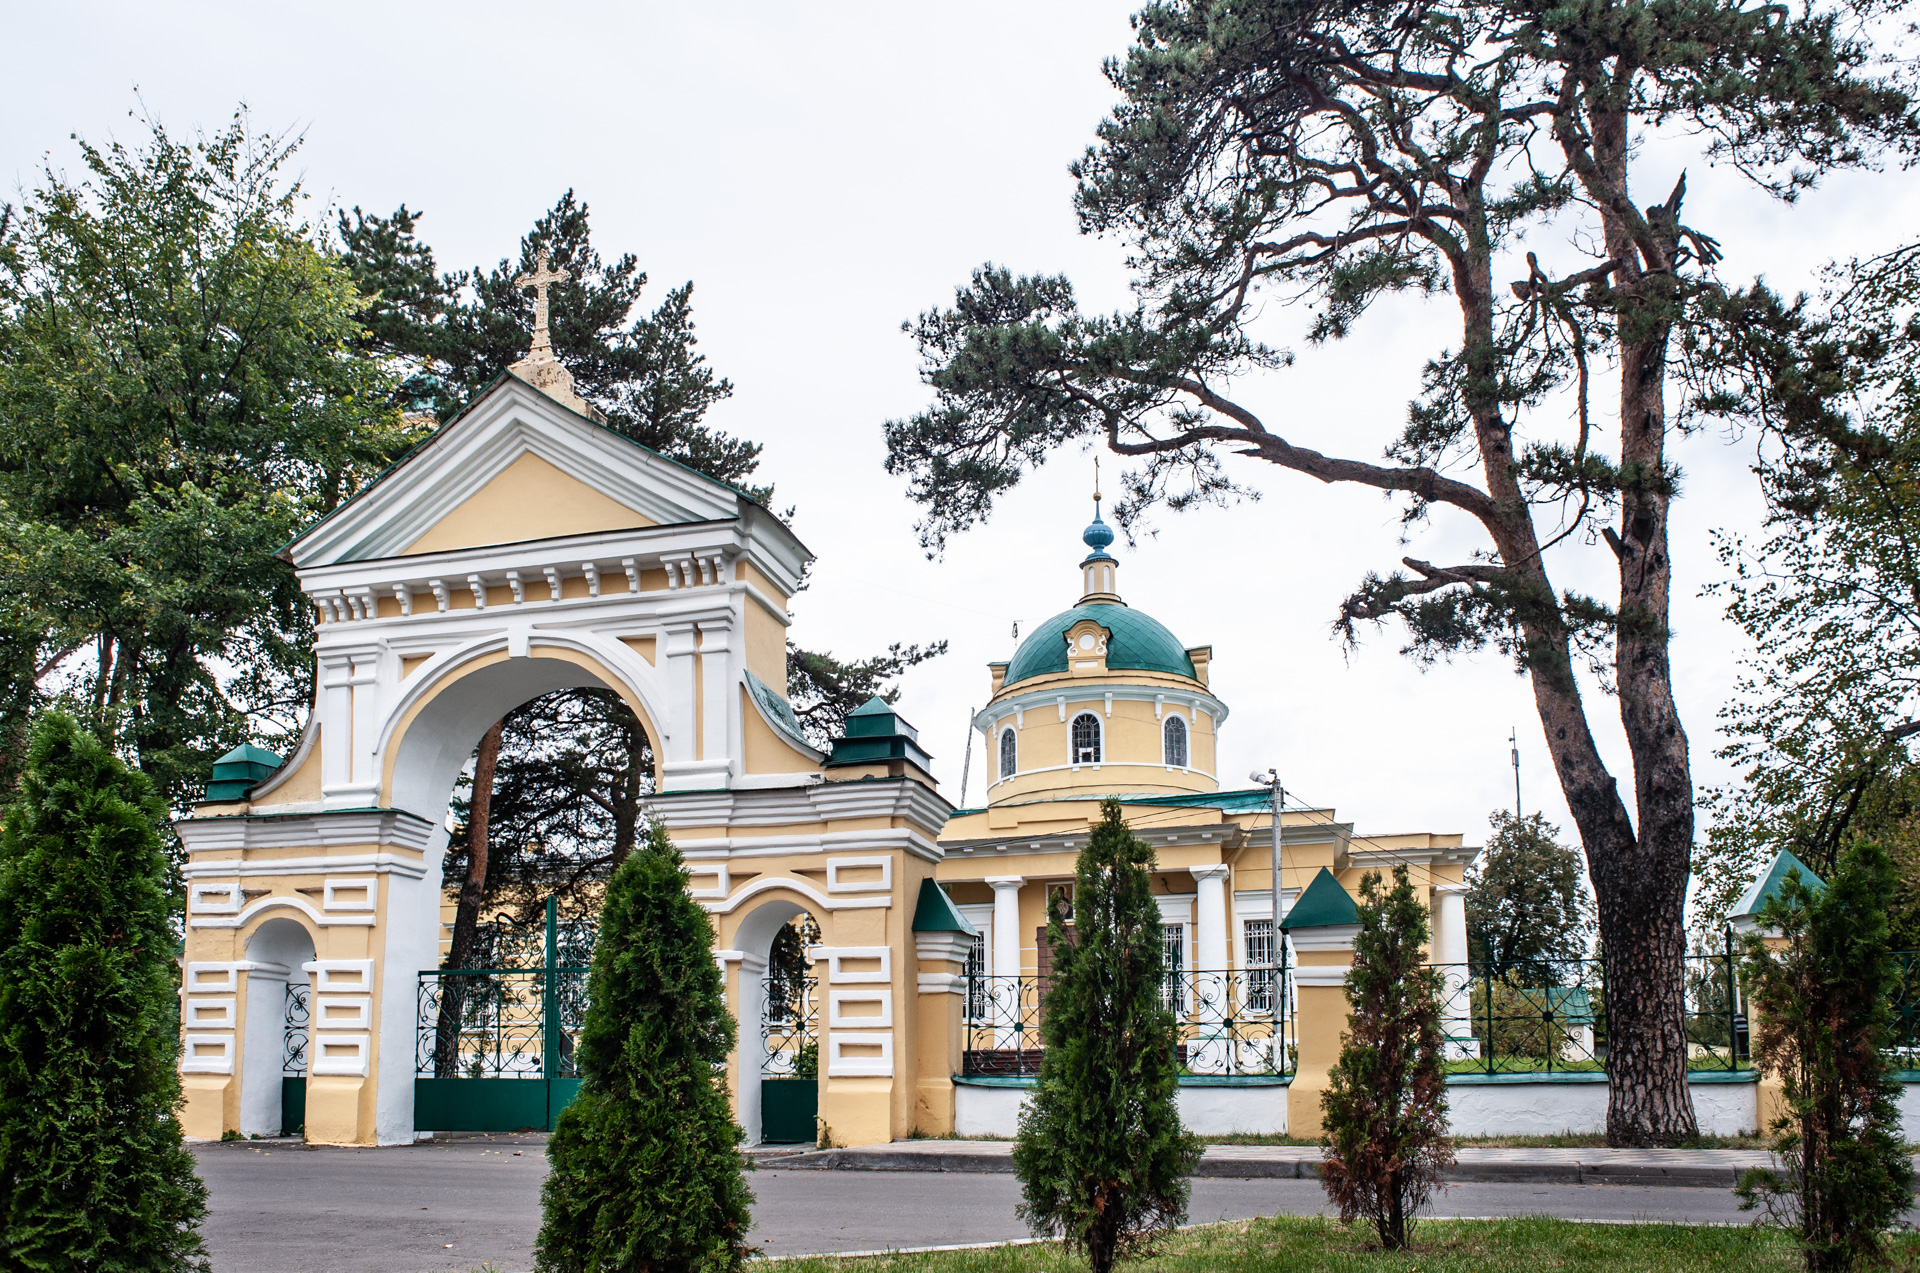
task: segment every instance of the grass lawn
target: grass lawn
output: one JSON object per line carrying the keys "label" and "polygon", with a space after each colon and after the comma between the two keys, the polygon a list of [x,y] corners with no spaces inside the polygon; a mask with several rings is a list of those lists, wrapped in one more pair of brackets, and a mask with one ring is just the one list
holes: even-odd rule
{"label": "grass lawn", "polygon": [[[1210,1273],[1214,1270],[1272,1273],[1531,1273],[1544,1269],[1582,1273],[1795,1273],[1803,1266],[1789,1240],[1771,1231],[1674,1225],[1596,1225],[1542,1218],[1493,1221],[1431,1221],[1418,1227],[1413,1252],[1392,1255],[1375,1249],[1370,1230],[1315,1218],[1284,1217],[1197,1227],[1173,1236],[1155,1258],[1122,1265],[1130,1273]],[[779,1261],[781,1273],[1063,1273],[1074,1273],[1087,1267],[1050,1244],[909,1255]],[[1920,1242],[1898,1239],[1896,1261],[1920,1253]]]}
{"label": "grass lawn", "polygon": [[[1547,1135],[1466,1136],[1453,1139],[1457,1148],[1605,1148],[1606,1139],[1603,1133],[1561,1133]],[[1308,1147],[1318,1145],[1318,1141],[1282,1136],[1259,1134],[1232,1134],[1201,1137],[1208,1144]],[[1745,1135],[1740,1136],[1700,1135],[1680,1147],[1692,1149],[1769,1149],[1772,1143],[1765,1137]]]}

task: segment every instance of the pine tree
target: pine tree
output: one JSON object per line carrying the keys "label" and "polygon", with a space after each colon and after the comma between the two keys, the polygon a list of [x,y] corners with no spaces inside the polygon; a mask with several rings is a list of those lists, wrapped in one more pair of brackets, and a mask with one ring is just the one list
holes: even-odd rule
{"label": "pine tree", "polygon": [[1883,1237],[1912,1203],[1915,1168],[1904,1150],[1898,1084],[1892,1079],[1889,1051],[1900,968],[1890,949],[1887,904],[1894,887],[1892,863],[1882,848],[1863,841],[1843,852],[1828,886],[1817,892],[1794,869],[1760,913],[1761,923],[1785,939],[1785,949],[1772,953],[1758,934],[1747,938],[1745,971],[1759,1024],[1755,1050],[1762,1067],[1781,1075],[1787,1113],[1774,1122],[1775,1150],[1785,1170],[1754,1169],[1744,1173],[1737,1189],[1744,1210],[1762,1206],[1771,1219],[1797,1232],[1809,1273],[1855,1269],[1886,1263]]}
{"label": "pine tree", "polygon": [[197,1230],[207,1198],[177,1123],[179,1020],[168,867],[156,826],[164,813],[148,782],[63,712],[49,712],[35,725],[19,790],[0,834],[0,1209],[0,1267],[34,1271],[205,1270],[208,1265]]}
{"label": "pine tree", "polygon": [[1327,1156],[1320,1176],[1344,1223],[1359,1217],[1372,1222],[1385,1248],[1399,1250],[1408,1247],[1415,1214],[1431,1195],[1443,1167],[1454,1160],[1448,1135],[1438,973],[1426,963],[1427,916],[1403,866],[1395,868],[1393,890],[1383,893],[1378,873],[1363,875],[1353,967],[1345,981],[1350,1006],[1349,1029],[1322,1100]]}
{"label": "pine tree", "polygon": [[745,1258],[751,1196],[743,1176],[742,1133],[732,1116],[722,1068],[737,1036],[712,954],[712,931],[708,915],[689,897],[683,859],[657,823],[644,843],[615,871],[608,885],[588,989],[589,1004],[575,1058],[583,1080],[579,1094],[562,1114],[548,1148],[550,1172],[543,1190],[544,1221],[535,1260],[542,1273],[607,1273],[634,1270],[662,1273],[737,1269]]}
{"label": "pine tree", "polygon": [[1012,1159],[1024,1193],[1019,1213],[1037,1233],[1060,1233],[1069,1247],[1085,1251],[1094,1273],[1106,1273],[1118,1259],[1140,1251],[1186,1218],[1188,1178],[1202,1151],[1197,1138],[1182,1128],[1177,1111],[1176,1025],[1164,999],[1165,973],[1160,911],[1150,891],[1155,852],[1126,827],[1119,802],[1110,798],[1102,804],[1102,818],[1077,862],[1072,929],[1068,928],[1058,897],[1050,908],[1048,934],[1054,957],[1041,1028],[1045,1048],[1031,1105],[1022,1113]]}

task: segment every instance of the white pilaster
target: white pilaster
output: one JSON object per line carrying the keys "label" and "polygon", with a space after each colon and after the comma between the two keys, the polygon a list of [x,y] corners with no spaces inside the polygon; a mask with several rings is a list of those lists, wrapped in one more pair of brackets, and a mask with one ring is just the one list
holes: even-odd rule
{"label": "white pilaster", "polygon": [[1230,870],[1224,863],[1188,868],[1198,885],[1195,901],[1195,961],[1189,1000],[1200,1031],[1188,1044],[1188,1067],[1197,1073],[1224,1072],[1230,1067],[1230,1041],[1221,1030],[1207,1030],[1206,1024],[1222,1022],[1228,1014],[1232,990],[1227,972],[1228,964],[1225,885]]}
{"label": "white pilaster", "polygon": [[1189,871],[1197,883],[1196,914],[1196,960],[1198,969],[1207,972],[1221,972],[1229,968],[1225,886],[1230,869],[1224,864],[1190,867]]}
{"label": "white pilaster", "polygon": [[[995,998],[1012,1006],[1013,1015],[1009,1020],[1017,1020],[1020,998],[1018,980],[1021,970],[1021,951],[1019,905],[1019,890],[1026,881],[1020,876],[988,877],[985,882],[995,891],[992,931],[993,946],[989,976]],[[1002,1047],[1015,1046],[1016,1032],[1009,1024],[1001,1027],[996,1045]]]}
{"label": "white pilaster", "polygon": [[732,664],[728,630],[717,627],[702,627],[700,650],[702,692],[701,717],[703,729],[702,760],[730,761],[735,757],[730,727],[732,716],[731,707],[739,696]]}
{"label": "white pilaster", "polygon": [[[696,626],[693,622],[673,622],[666,625],[660,645],[669,719],[672,723],[664,727],[667,731],[665,767],[689,764],[699,759],[696,741],[696,724],[698,707],[695,690],[695,661],[698,656]],[[669,776],[666,785],[670,790],[674,784]]]}

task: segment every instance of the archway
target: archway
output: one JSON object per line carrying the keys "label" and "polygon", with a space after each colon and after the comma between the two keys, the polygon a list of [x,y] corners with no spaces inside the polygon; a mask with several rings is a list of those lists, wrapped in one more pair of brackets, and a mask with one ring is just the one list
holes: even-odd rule
{"label": "archway", "polygon": [[314,937],[302,923],[291,918],[277,917],[264,920],[246,942],[244,1038],[239,1130],[243,1136],[279,1136],[301,1125],[304,1119],[305,1054],[307,1050],[306,1009],[310,976],[304,967],[315,959]]}
{"label": "archway", "polygon": [[789,1143],[811,1139],[813,1105],[791,1089],[809,1078],[817,1088],[820,1078],[817,1020],[820,1000],[808,976],[804,985],[786,984],[780,1005],[770,1004],[771,979],[778,974],[771,966],[776,943],[808,920],[817,935],[821,918],[788,897],[774,897],[760,904],[743,919],[733,941],[741,956],[738,1005],[738,1117],[751,1145],[776,1140]]}

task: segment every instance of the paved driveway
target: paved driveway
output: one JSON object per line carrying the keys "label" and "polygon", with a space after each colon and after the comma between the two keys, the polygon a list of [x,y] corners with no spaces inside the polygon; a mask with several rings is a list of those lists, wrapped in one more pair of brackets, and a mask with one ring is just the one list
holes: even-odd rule
{"label": "paved driveway", "polygon": [[[539,1223],[539,1189],[545,1173],[544,1136],[468,1137],[387,1149],[309,1148],[292,1144],[231,1142],[194,1147],[213,1201],[206,1231],[216,1273],[466,1273],[488,1264],[507,1271],[528,1270]],[[756,1200],[752,1238],[762,1251],[777,1254],[992,1241],[1027,1236],[1014,1214],[1019,1186],[1010,1175],[902,1172],[785,1171],[764,1167],[750,1178]],[[1741,1219],[1729,1194],[1717,1189],[1591,1185],[1460,1184],[1443,1194],[1435,1215],[1483,1216],[1543,1213],[1584,1218],[1725,1221]],[[1277,1213],[1314,1214],[1324,1209],[1324,1193],[1312,1180],[1196,1179],[1190,1217],[1197,1222]]]}

